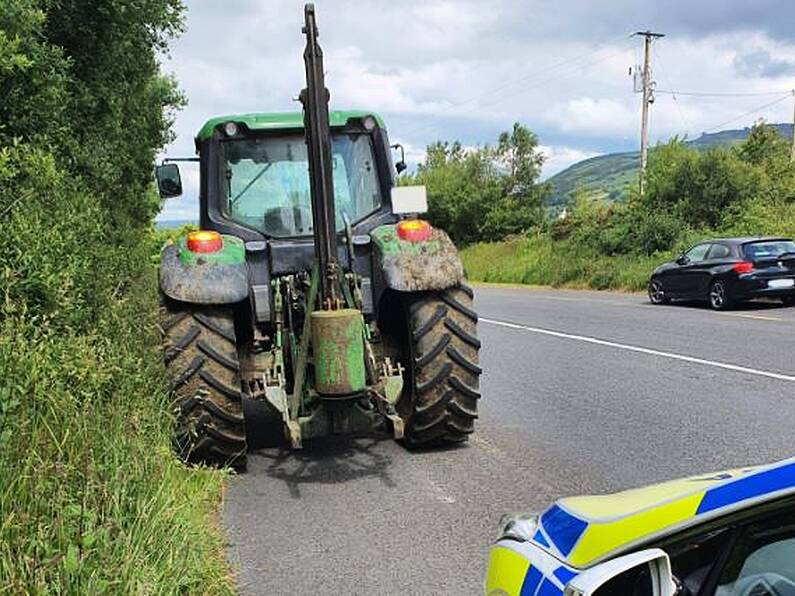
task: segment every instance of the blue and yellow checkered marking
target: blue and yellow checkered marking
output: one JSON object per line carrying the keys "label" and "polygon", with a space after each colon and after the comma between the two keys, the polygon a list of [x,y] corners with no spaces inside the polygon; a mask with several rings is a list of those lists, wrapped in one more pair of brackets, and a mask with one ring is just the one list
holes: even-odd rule
{"label": "blue and yellow checkered marking", "polygon": [[770,467],[674,481],[612,495],[563,499],[549,508],[539,519],[542,530],[535,534],[541,538],[548,537],[549,541],[532,539],[535,543],[576,568],[582,568],[627,545],[663,532],[668,528],[692,525],[702,516],[714,514],[747,501],[775,495],[783,491],[795,492],[795,460],[789,460]]}
{"label": "blue and yellow checkered marking", "polygon": [[531,562],[523,555],[503,546],[497,545],[491,551],[486,580],[486,594],[490,596],[561,596],[566,583],[576,576],[577,572],[557,563],[556,559],[546,554],[539,553],[544,559]]}
{"label": "blue and yellow checkered marking", "polygon": [[750,501],[761,501],[795,493],[795,459],[769,466],[674,481],[610,495],[563,499],[549,508],[539,519],[539,528],[531,539],[534,544],[563,561],[565,565],[549,567],[549,562],[530,561],[524,556],[510,549],[496,546],[491,551],[485,593],[503,596],[561,596],[564,586],[578,575],[577,569],[583,569],[630,544],[639,542],[648,537],[662,534],[670,528],[682,528],[698,523],[701,518],[718,515]]}
{"label": "blue and yellow checkered marking", "polygon": [[795,460],[785,465],[769,469],[744,477],[740,477],[726,484],[707,490],[697,510],[697,515],[725,507],[746,500],[788,489],[795,486]]}

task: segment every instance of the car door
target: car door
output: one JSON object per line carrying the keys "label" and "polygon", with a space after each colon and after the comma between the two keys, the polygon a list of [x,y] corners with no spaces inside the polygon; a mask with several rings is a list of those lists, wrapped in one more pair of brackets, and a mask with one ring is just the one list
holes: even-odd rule
{"label": "car door", "polygon": [[722,266],[730,263],[736,260],[730,246],[721,242],[716,242],[711,244],[704,260],[700,262],[698,266],[693,268],[691,272],[692,278],[692,284],[694,288],[694,297],[702,298],[708,296],[709,291],[713,276],[714,271]]}
{"label": "car door", "polygon": [[677,261],[677,267],[670,272],[669,277],[669,292],[674,294],[678,297],[685,298],[692,298],[699,297],[699,285],[700,277],[703,273],[704,266],[707,255],[711,247],[711,243],[701,243],[692,247],[684,253],[683,258]]}
{"label": "car door", "polygon": [[715,571],[712,585],[708,586],[705,593],[709,596],[741,596],[750,595],[795,596],[795,511],[790,510],[747,525],[739,530],[720,567]]}
{"label": "car door", "polygon": [[676,594],[683,596],[789,596],[795,595],[795,499],[790,497],[782,501],[753,506],[703,524],[671,538],[659,546],[669,554],[674,577],[681,588]]}

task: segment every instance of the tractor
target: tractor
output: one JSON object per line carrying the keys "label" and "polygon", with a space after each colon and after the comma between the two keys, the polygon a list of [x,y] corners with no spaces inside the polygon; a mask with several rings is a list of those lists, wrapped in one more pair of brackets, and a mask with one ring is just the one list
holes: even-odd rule
{"label": "tractor", "polygon": [[[304,13],[306,87],[299,96],[303,109],[300,113],[260,113],[215,117],[206,122],[194,139],[198,157],[167,159],[154,170],[158,189],[164,199],[183,194],[178,160],[200,163],[200,230],[185,233],[162,249],[159,273],[164,359],[174,398],[176,449],[186,461],[245,468],[248,435],[297,448],[315,437],[387,433],[411,448],[461,443],[473,432],[479,400],[479,350],[472,290],[465,285],[463,265],[449,236],[417,216],[428,209],[425,187],[397,185],[397,177],[406,168],[401,145],[390,145],[383,118],[370,111],[329,111],[314,6],[307,4]],[[246,419],[253,406],[259,414]]]}

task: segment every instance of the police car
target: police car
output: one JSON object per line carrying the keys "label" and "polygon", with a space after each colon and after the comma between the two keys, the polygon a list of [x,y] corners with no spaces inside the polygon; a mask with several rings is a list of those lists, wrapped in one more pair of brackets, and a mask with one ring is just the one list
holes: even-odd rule
{"label": "police car", "polygon": [[490,551],[485,590],[489,596],[714,596],[795,596],[795,458],[774,464],[682,479],[610,495],[562,498],[539,515],[522,515],[505,518],[500,537]]}

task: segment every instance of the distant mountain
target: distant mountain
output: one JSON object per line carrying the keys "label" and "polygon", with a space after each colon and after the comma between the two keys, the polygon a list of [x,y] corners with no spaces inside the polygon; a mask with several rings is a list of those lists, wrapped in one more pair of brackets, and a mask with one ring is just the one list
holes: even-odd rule
{"label": "distant mountain", "polygon": [[[573,192],[578,185],[604,196],[607,200],[620,201],[626,198],[627,186],[636,183],[639,158],[639,152],[631,152],[607,154],[591,158],[575,163],[547,180],[552,186],[552,193],[548,201],[549,207],[560,208],[567,203]],[[732,145],[747,138],[750,128],[735,130],[729,130],[712,133],[705,133],[695,139],[685,143],[699,150],[718,145]],[[774,124],[780,135],[788,139],[792,137],[792,124]]]}
{"label": "distant mountain", "polygon": [[155,225],[157,229],[175,229],[180,228],[185,225],[198,225],[198,221],[194,219],[173,219],[169,220],[156,220]]}

